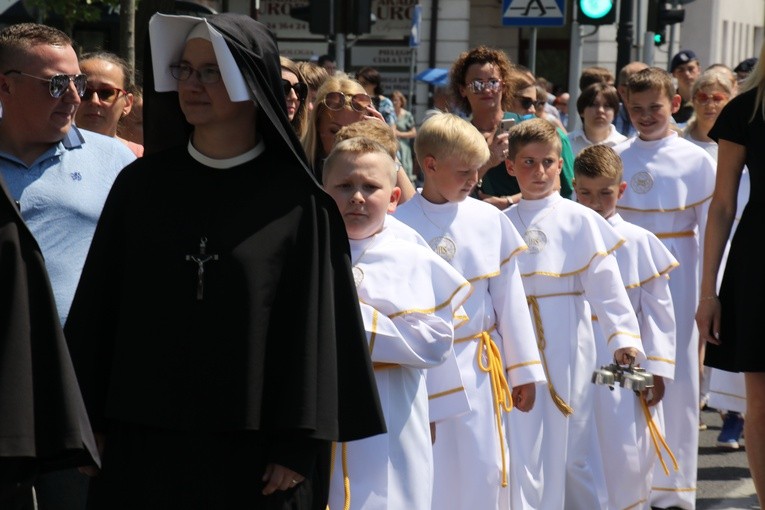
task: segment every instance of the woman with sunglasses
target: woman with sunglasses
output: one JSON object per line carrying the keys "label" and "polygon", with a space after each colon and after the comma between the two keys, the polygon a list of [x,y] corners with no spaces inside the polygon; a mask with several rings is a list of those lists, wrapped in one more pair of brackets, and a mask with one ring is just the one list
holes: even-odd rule
{"label": "woman with sunglasses", "polygon": [[[744,426],[745,398],[745,388],[743,373],[734,373],[703,366],[706,347],[706,343],[700,342],[699,347],[701,393],[700,398],[700,406],[708,405],[723,412],[723,425],[717,440],[718,447],[728,450],[738,449]],[[714,159],[718,160],[718,145],[708,134],[714,125],[720,113],[735,94],[736,79],[732,71],[726,68],[714,67],[702,73],[695,81],[691,93],[691,101],[693,105],[693,114],[683,132],[683,137],[706,150]],[[729,239],[733,237],[744,207],[748,201],[750,188],[748,170],[744,167],[739,185],[737,200],[737,210]],[[724,271],[726,256],[721,261],[720,275]],[[700,428],[706,425],[700,422]]]}
{"label": "woman with sunglasses", "polygon": [[133,74],[128,63],[117,55],[104,51],[83,54],[79,61],[80,68],[83,74],[87,75],[87,85],[79,107],[76,113],[75,122],[78,127],[116,138],[127,145],[137,157],[141,157],[143,153],[143,146],[120,137],[117,133],[121,120],[130,114],[134,100],[133,92],[134,88]]}
{"label": "woman with sunglasses", "polygon": [[265,26],[245,15],[225,13],[204,18],[155,14],[149,22],[150,57],[146,62],[145,105],[145,156],[123,170],[111,190],[89,252],[65,331],[88,412],[105,453],[101,471],[91,480],[88,507],[92,510],[235,508],[326,510],[332,442],[365,438],[385,431],[353,279],[346,231],[336,205],[314,179],[287,115],[276,37]]}
{"label": "woman with sunglasses", "polygon": [[[372,100],[360,83],[346,76],[332,76],[327,79],[317,92],[315,106],[311,112],[308,126],[302,143],[317,179],[321,182],[323,162],[336,142],[335,135],[343,127],[364,119],[373,119],[385,124],[382,114],[374,108]],[[404,169],[399,167],[396,184],[402,191],[398,203],[403,203],[414,195],[415,189]]]}
{"label": "woman with sunglasses", "polygon": [[299,138],[304,134],[307,124],[307,104],[306,100],[308,93],[308,87],[296,63],[287,57],[280,56],[281,73],[283,88],[286,100],[288,118],[296,133]]}

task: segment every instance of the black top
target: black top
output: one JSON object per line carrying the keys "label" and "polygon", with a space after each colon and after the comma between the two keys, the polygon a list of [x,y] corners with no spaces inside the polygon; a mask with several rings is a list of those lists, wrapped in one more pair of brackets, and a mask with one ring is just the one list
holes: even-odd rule
{"label": "black top", "polygon": [[0,460],[5,467],[15,460],[40,471],[67,468],[94,463],[98,458],[93,437],[63,334],[41,250],[23,221],[3,180],[0,176]]}
{"label": "black top", "polygon": [[762,170],[765,164],[763,145],[765,138],[765,124],[759,105],[754,120],[749,121],[755,108],[756,89],[742,93],[732,99],[721,112],[709,135],[715,141],[725,140],[744,146],[746,150],[746,165],[749,174],[751,189],[750,196],[732,240],[720,290],[720,297],[722,310],[720,334],[721,345],[706,344],[705,364],[729,371],[765,371],[765,344],[761,340],[759,319],[765,306],[765,297],[760,290],[765,283],[765,267],[762,263],[759,240],[765,218],[765,205],[761,200],[764,190]]}

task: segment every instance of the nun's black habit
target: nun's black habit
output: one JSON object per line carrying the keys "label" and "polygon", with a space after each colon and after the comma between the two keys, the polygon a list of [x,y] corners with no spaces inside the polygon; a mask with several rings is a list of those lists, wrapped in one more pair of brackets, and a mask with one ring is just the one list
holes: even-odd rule
{"label": "nun's black habit", "polygon": [[98,459],[93,436],[64,338],[41,250],[22,219],[3,181],[0,176],[0,508],[13,508],[11,501],[27,492],[31,498],[31,485],[36,475],[42,472],[75,467],[92,463]]}
{"label": "nun's black habit", "polygon": [[[145,87],[146,155],[124,169],[118,177],[104,207],[66,325],[66,333],[94,432],[106,434],[103,472],[91,482],[91,508],[125,509],[310,508],[325,510],[330,444],[379,434],[385,430],[350,268],[349,250],[343,222],[332,199],[322,191],[308,169],[304,153],[287,119],[276,40],[264,26],[244,15],[220,14],[207,19],[223,36],[258,106],[258,131],[266,149],[254,160],[228,169],[209,168],[191,157],[187,149],[188,133],[181,116],[176,92],[154,93],[150,72]],[[278,463],[307,476],[298,487],[263,498],[261,477],[267,463]]]}

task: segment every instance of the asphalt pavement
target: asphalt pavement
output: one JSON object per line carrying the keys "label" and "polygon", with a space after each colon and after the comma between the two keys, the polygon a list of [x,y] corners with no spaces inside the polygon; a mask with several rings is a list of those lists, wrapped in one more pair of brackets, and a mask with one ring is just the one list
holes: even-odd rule
{"label": "asphalt pavement", "polygon": [[702,421],[707,424],[707,430],[700,431],[697,491],[697,510],[760,510],[750,473],[746,456],[746,441],[744,437],[738,450],[720,449],[716,444],[722,423],[722,418],[716,410],[706,409],[701,412]]}

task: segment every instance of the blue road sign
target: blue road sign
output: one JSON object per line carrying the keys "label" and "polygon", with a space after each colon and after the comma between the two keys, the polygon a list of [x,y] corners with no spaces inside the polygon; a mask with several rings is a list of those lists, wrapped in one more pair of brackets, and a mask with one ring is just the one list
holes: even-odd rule
{"label": "blue road sign", "polygon": [[565,6],[566,0],[503,0],[502,11],[502,26],[537,27],[559,27],[565,25]]}

